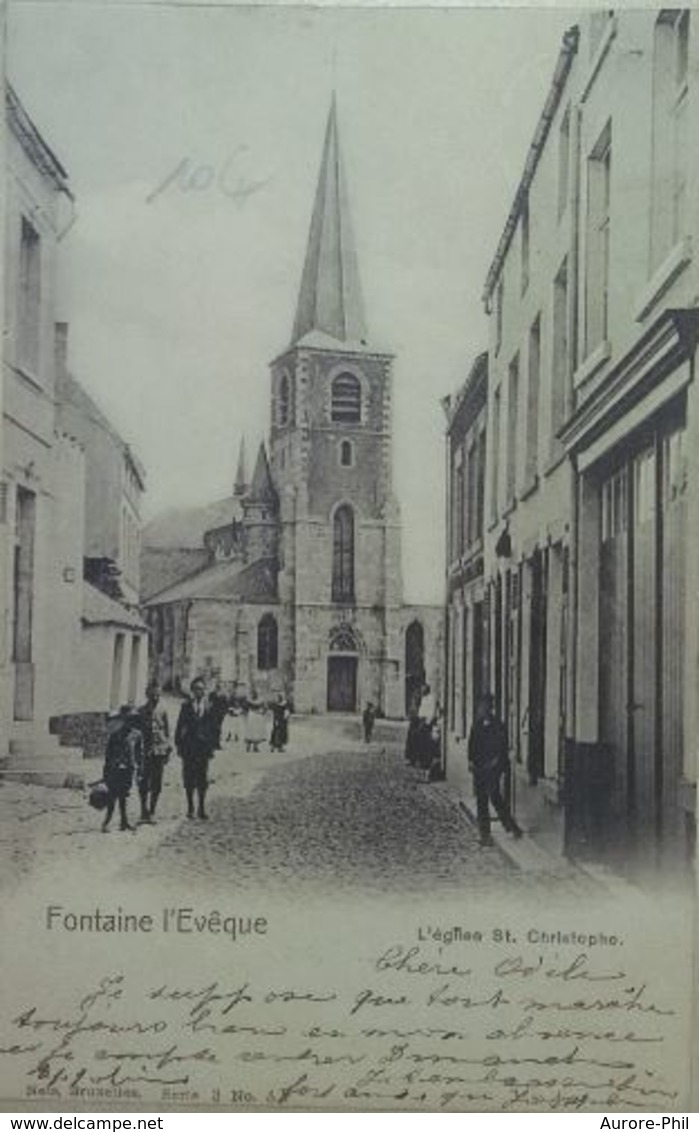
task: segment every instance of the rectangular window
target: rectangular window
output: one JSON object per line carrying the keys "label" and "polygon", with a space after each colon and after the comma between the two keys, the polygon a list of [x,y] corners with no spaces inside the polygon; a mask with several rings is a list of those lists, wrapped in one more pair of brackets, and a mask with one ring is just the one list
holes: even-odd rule
{"label": "rectangular window", "polygon": [[627,470],[624,466],[604,482],[602,486],[601,501],[602,542],[607,542],[615,538],[627,529],[628,521]]}
{"label": "rectangular window", "polygon": [[499,467],[500,445],[501,415],[501,390],[499,386],[493,393],[493,406],[491,436],[491,448],[492,456],[490,470],[490,518],[493,523],[497,519],[499,512]]}
{"label": "rectangular window", "polygon": [[611,138],[611,124],[608,124],[588,160],[588,189],[586,239],[586,276],[585,280],[586,352],[590,354],[608,338],[609,279],[611,174],[612,149]]}
{"label": "rectangular window", "polygon": [[18,364],[32,374],[37,374],[39,369],[41,288],[40,283],[40,236],[31,223],[23,216],[21,223],[19,264],[18,311]]}
{"label": "rectangular window", "polygon": [[557,434],[564,422],[567,413],[569,372],[570,372],[568,314],[568,264],[566,256],[554,280],[553,293],[552,326],[551,416],[551,455],[555,454],[560,447]]}
{"label": "rectangular window", "polygon": [[517,449],[518,410],[519,388],[519,356],[517,353],[510,363],[508,374],[507,436],[506,471],[506,506],[511,505],[514,501],[516,489]]}
{"label": "rectangular window", "polygon": [[463,556],[465,548],[465,471],[463,457],[463,448],[460,448],[457,453],[455,473],[455,498],[456,544],[455,548],[457,557]]}
{"label": "rectangular window", "polygon": [[529,336],[526,439],[525,487],[529,487],[536,479],[538,472],[539,412],[540,392],[541,344],[541,319],[538,315],[530,329]]}
{"label": "rectangular window", "polygon": [[570,176],[570,106],[564,113],[559,129],[558,150],[558,214],[559,220],[566,209],[568,199]]}
{"label": "rectangular window", "polygon": [[467,461],[467,528],[466,535],[467,547],[471,547],[477,536],[476,532],[477,528],[476,520],[477,516],[477,500],[476,496],[477,486],[477,442],[473,441],[469,447]]}
{"label": "rectangular window", "polygon": [[655,25],[653,93],[653,153],[651,231],[651,272],[658,268],[666,257],[687,233],[688,97],[688,54],[690,19],[690,10],[673,9],[661,12]]}
{"label": "rectangular window", "polygon": [[476,488],[476,540],[482,540],[484,532],[484,507],[485,485],[486,439],[485,431],[480,432],[477,447]]}
{"label": "rectangular window", "polygon": [[521,225],[521,290],[523,294],[528,287],[530,272],[530,227],[529,204],[528,199],[524,202],[522,210],[520,223]]}

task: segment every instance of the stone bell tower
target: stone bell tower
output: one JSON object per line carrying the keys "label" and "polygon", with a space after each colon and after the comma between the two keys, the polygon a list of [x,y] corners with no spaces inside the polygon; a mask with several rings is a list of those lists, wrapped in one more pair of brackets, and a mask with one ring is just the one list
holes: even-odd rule
{"label": "stone bell tower", "polygon": [[298,710],[354,712],[368,699],[388,713],[401,713],[398,612],[402,601],[399,511],[392,484],[392,354],[372,345],[366,322],[340,148],[336,105],[334,97],[329,114],[290,346],[271,365],[271,471],[280,496],[281,549],[280,600],[289,612],[287,627],[293,671],[288,674]]}

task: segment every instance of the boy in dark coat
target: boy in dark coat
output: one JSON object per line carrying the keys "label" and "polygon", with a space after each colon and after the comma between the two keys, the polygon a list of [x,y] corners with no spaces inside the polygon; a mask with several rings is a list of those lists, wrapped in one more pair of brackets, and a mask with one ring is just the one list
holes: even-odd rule
{"label": "boy in dark coat", "polygon": [[218,724],[209,704],[204,697],[204,680],[197,676],[191,683],[191,695],[182,705],[176,727],[175,736],[176,749],[182,760],[183,782],[187,800],[187,818],[194,818],[194,796],[196,791],[198,801],[197,812],[199,818],[209,820],[205,808],[205,799],[208,786],[208,765],[217,747],[218,735]]}
{"label": "boy in dark coat", "polygon": [[138,722],[138,712],[128,704],[121,708],[117,717],[109,721],[103,778],[108,790],[108,802],[102,826],[103,832],[107,832],[117,802],[120,814],[120,830],[128,830],[133,828],[128,822],[126,804],[135,774],[141,775],[143,763],[143,741]]}
{"label": "boy in dark coat", "polygon": [[472,772],[477,805],[477,815],[481,846],[492,846],[489,805],[492,804],[504,828],[516,838],[522,837],[522,833],[501,793],[500,784],[502,776],[508,765],[508,743],[506,726],[496,717],[493,694],[486,693],[482,698],[476,719],[471,730],[468,747],[469,766]]}

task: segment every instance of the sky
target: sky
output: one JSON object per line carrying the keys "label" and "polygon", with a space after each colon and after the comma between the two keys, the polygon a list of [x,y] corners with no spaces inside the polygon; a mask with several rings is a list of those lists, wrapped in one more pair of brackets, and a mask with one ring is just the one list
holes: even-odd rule
{"label": "sky", "polygon": [[252,7],[106,0],[9,0],[8,73],[28,111],[68,171],[76,202],[74,222],[61,242],[59,319],[70,323],[70,366],[136,452],[147,470],[146,519],[168,508],[220,499],[231,489],[241,436],[252,454],[269,427],[269,362],[289,344],[329,104],[334,88],[370,341],[394,352],[394,473],[403,519],[403,567],[406,601],[441,601],[444,589],[444,417],[439,400],[462,385],[474,357],[487,345],[487,324],[480,295],[555,66],[562,34],[575,18],[566,10]]}

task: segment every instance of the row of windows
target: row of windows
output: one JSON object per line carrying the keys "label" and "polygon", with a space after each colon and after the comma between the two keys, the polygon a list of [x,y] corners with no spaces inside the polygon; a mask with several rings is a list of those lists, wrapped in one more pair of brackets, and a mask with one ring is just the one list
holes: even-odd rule
{"label": "row of windows", "polygon": [[[361,382],[354,373],[342,372],[333,379],[330,391],[330,419],[332,423],[343,424],[360,424],[362,419],[362,391]],[[285,372],[280,379],[277,400],[277,423],[281,428],[294,423],[293,389],[290,377]]]}
{"label": "row of windows", "polygon": [[451,530],[452,535],[451,548],[451,559],[458,558],[483,538],[486,439],[484,429],[466,438],[466,443],[454,454],[451,495],[452,505]]}
{"label": "row of windows", "polygon": [[[653,164],[651,180],[650,271],[655,270],[686,233],[688,146],[688,75],[690,11],[686,9],[668,9],[659,14],[655,30],[652,141]],[[586,180],[584,314],[584,347],[586,356],[607,340],[609,329],[609,281],[611,222],[612,158],[612,127],[609,121],[587,157]],[[558,137],[557,213],[559,221],[566,210],[570,194],[571,154],[571,109],[569,105],[562,114]],[[520,258],[520,292],[526,292],[530,275],[530,227],[529,204],[526,199],[521,210],[519,224]],[[496,354],[502,345],[505,298],[504,280],[501,276],[494,295],[495,348]],[[605,10],[591,16],[590,43],[597,50],[612,12]]]}
{"label": "row of windows", "polygon": [[[505,507],[512,504],[519,490],[527,490],[535,485],[540,473],[541,446],[540,439],[542,364],[544,342],[542,313],[538,312],[530,325],[527,346],[526,385],[521,379],[522,364],[519,350],[509,362],[506,383],[506,421],[502,421],[503,411],[501,385],[494,389],[491,428],[493,455],[491,466],[490,497],[491,520],[495,519],[499,512],[501,485],[499,481],[500,455],[503,446],[502,429],[506,429],[504,452],[505,469],[504,473]],[[565,421],[570,401],[570,383],[568,261],[565,257],[553,281],[550,303],[551,342],[549,404],[550,419],[548,457],[554,459],[561,445],[556,436]],[[518,462],[521,443],[524,447],[522,467],[523,475],[522,482],[518,483]]]}

